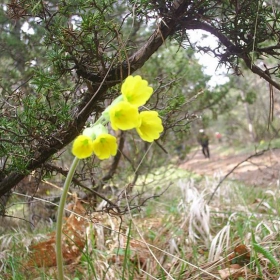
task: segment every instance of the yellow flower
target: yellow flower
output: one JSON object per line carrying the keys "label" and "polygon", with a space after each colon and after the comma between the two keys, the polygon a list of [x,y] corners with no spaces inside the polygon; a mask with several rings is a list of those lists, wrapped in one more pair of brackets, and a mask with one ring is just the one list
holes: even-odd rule
{"label": "yellow flower", "polygon": [[144,141],[151,142],[159,138],[160,134],[163,130],[162,122],[158,115],[159,114],[155,111],[144,111],[140,113],[141,122],[141,126],[137,128],[136,129],[139,135]]}
{"label": "yellow flower", "polygon": [[117,142],[115,137],[109,134],[100,134],[93,142],[93,150],[97,157],[102,160],[105,159],[109,158],[111,155],[114,156],[116,155],[117,151]]}
{"label": "yellow flower", "polygon": [[73,143],[72,150],[73,155],[80,159],[83,159],[89,157],[93,154],[93,143],[92,139],[88,136],[84,135],[79,135],[74,141]]}
{"label": "yellow flower", "polygon": [[124,101],[122,101],[111,107],[109,112],[111,124],[112,128],[115,130],[121,129],[122,130],[128,130],[139,126],[140,125],[140,121],[138,109],[136,106],[132,105],[128,102]]}
{"label": "yellow flower", "polygon": [[134,77],[132,76],[128,76],[122,85],[121,90],[124,100],[138,107],[144,105],[151,96],[153,92],[153,88],[148,86],[148,82],[147,81],[142,79],[141,76],[138,75]]}

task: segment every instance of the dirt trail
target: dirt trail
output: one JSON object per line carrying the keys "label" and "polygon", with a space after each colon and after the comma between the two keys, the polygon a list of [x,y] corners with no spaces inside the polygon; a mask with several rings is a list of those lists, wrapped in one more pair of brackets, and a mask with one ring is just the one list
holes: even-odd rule
{"label": "dirt trail", "polygon": [[[249,185],[263,186],[278,185],[280,178],[280,149],[275,149],[273,150],[269,150],[258,156],[250,158],[249,160],[239,165],[228,178],[237,180]],[[220,153],[217,145],[210,145],[211,159],[205,159],[199,147],[195,151],[188,154],[186,158],[180,167],[184,169],[190,170],[196,173],[204,175],[212,175],[219,174],[224,177],[229,172],[237,165],[241,162],[245,160],[254,153],[247,154],[231,155],[224,156]]]}

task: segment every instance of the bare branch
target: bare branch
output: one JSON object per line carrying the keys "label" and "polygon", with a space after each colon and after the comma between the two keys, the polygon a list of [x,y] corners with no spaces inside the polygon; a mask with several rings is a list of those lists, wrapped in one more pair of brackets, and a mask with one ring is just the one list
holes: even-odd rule
{"label": "bare branch", "polygon": [[231,169],[220,181],[214,190],[209,199],[207,203],[210,204],[216,192],[224,181],[242,164],[245,162],[249,161],[252,158],[257,157],[262,155],[266,152],[272,149],[268,148],[261,151],[247,157],[247,158],[240,162]]}

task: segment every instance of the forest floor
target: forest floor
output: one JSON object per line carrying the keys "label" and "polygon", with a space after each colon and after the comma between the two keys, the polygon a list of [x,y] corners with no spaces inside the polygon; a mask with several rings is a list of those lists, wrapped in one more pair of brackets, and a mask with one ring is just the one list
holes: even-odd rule
{"label": "forest floor", "polygon": [[[200,148],[198,146],[195,150],[188,154],[186,158],[181,162],[180,167],[198,174],[203,175],[220,177],[221,179],[229,173],[230,173],[227,178],[232,180],[236,180],[248,185],[263,186],[263,187],[272,185],[279,186],[280,174],[280,149],[267,149],[254,152],[255,151],[243,153],[236,152],[225,147],[223,147],[223,142],[219,145],[209,145],[211,155],[210,159],[205,159]],[[226,148],[227,154],[223,153]]]}
{"label": "forest floor", "polygon": [[[247,147],[246,150],[236,149],[223,143],[210,145],[211,159],[205,159],[198,145],[178,164],[180,169],[191,171],[195,174],[204,175],[210,178],[236,180],[246,184],[224,184],[220,196],[215,196],[211,205],[201,198],[206,187],[214,188],[211,180],[180,180],[198,177],[185,172],[177,181],[170,175],[163,175],[167,182],[153,181],[156,187],[175,182],[173,186],[154,199],[148,200],[139,212],[135,209],[119,219],[117,212],[95,211],[87,211],[79,200],[73,194],[73,201],[69,204],[74,211],[64,221],[63,231],[65,235],[62,250],[67,265],[64,269],[68,279],[102,279],[106,280],[127,279],[188,279],[219,280],[240,279],[255,280],[262,279],[279,280],[280,270],[278,266],[280,257],[279,224],[279,197],[265,196],[266,188],[270,190],[279,186],[280,174],[280,148],[261,150],[257,153]],[[11,232],[0,235],[0,280],[13,279],[56,279],[55,231],[43,221],[43,231],[39,227],[33,232],[15,226]],[[253,232],[263,247],[260,255],[254,247],[249,232]],[[261,187],[261,191],[254,191],[246,185]],[[35,209],[38,217],[39,210],[38,205]],[[82,255],[79,247],[84,247]],[[100,208],[106,209],[102,202]],[[125,210],[126,204],[120,204]],[[250,192],[242,192],[248,188]],[[224,199],[225,192],[228,197]]]}

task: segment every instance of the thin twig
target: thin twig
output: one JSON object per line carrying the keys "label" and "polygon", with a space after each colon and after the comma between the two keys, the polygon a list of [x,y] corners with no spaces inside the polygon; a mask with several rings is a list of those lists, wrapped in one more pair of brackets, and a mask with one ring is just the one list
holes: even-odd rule
{"label": "thin twig", "polygon": [[220,181],[214,190],[210,198],[207,203],[208,204],[210,204],[216,192],[221,185],[238,167],[245,162],[246,162],[252,158],[257,157],[262,155],[269,150],[271,149],[269,148],[268,148],[261,151],[247,157],[247,158],[240,162],[231,169]]}
{"label": "thin twig", "polygon": [[[115,208],[119,209],[119,207],[111,201],[101,194],[93,189],[90,188],[86,186],[76,178],[74,177],[73,176],[72,182],[77,185],[86,190],[89,192],[90,192],[102,199],[106,201],[107,203]],[[60,167],[47,163],[44,166],[48,168],[50,170],[54,170],[65,176],[68,174],[69,170],[66,170]]]}

